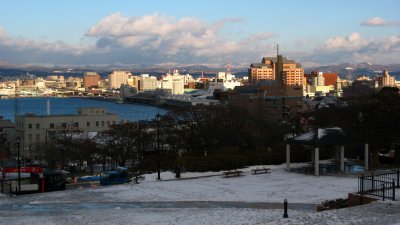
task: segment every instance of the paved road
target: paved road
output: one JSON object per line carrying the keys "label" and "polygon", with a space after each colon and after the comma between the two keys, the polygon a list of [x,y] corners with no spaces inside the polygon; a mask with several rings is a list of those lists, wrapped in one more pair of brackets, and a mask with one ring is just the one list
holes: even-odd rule
{"label": "paved road", "polygon": [[[40,203],[8,204],[0,206],[0,215],[2,211],[17,210],[33,212],[42,211],[66,211],[88,209],[110,209],[118,207],[123,208],[242,208],[265,209],[283,209],[283,203],[273,203],[251,202],[218,201],[168,201],[163,202],[76,202],[44,203]],[[287,208],[294,210],[306,210],[315,211],[317,206],[316,204],[293,203],[289,203]]]}

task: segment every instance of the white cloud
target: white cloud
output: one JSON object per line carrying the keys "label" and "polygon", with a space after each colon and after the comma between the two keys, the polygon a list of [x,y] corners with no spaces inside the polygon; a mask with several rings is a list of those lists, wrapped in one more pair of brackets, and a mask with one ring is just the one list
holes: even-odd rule
{"label": "white cloud", "polygon": [[400,21],[388,21],[380,17],[375,17],[368,19],[362,22],[361,25],[364,26],[381,27],[386,27],[395,26],[400,27]]}
{"label": "white cloud", "polygon": [[366,39],[362,37],[359,33],[355,32],[346,37],[338,36],[339,37],[330,38],[324,41],[322,45],[318,49],[318,51],[327,52],[345,51],[346,52],[371,52],[369,53],[378,52],[399,52],[400,42],[400,35],[395,36],[391,36],[382,38],[375,38]]}
{"label": "white cloud", "polygon": [[340,50],[353,51],[359,49],[368,45],[369,44],[367,40],[363,39],[359,33],[355,32],[346,37],[340,37],[342,36],[327,39],[323,44],[321,48],[321,50],[325,51]]}
{"label": "white cloud", "polygon": [[18,51],[24,51],[28,50],[33,51],[56,52],[68,52],[75,55],[79,55],[91,48],[89,46],[81,45],[69,45],[62,41],[52,42],[54,43],[49,43],[42,41],[34,41],[24,38],[14,38],[10,37],[2,27],[0,27],[0,46],[4,48],[12,48]]}
{"label": "white cloud", "polygon": [[226,58],[241,58],[245,55],[253,54],[261,48],[266,48],[265,41],[273,36],[273,33],[263,32],[259,33],[238,41],[231,40],[228,35],[223,36],[222,31],[227,23],[239,23],[243,21],[238,18],[228,18],[212,23],[207,23],[196,18],[188,17],[177,19],[172,17],[155,14],[141,17],[131,17],[125,16],[120,13],[115,13],[105,17],[87,31],[86,36],[91,37],[98,38],[97,45],[100,48],[106,48],[111,50],[121,48],[128,48],[134,51],[153,57],[162,61],[175,59],[176,61],[183,60],[190,61],[198,60],[198,63],[207,63],[214,62],[226,63]]}
{"label": "white cloud", "polygon": [[398,59],[400,56],[400,35],[380,38],[369,38],[369,39],[362,37],[359,33],[355,32],[347,36],[340,36],[327,39],[318,47],[314,50],[313,54],[305,56],[303,59],[306,61],[314,61],[323,64],[342,63],[347,62],[356,63],[370,61],[377,63],[387,64],[390,63],[398,63]]}
{"label": "white cloud", "polygon": [[61,64],[77,63],[82,64],[112,64],[118,62],[125,64],[155,64],[168,61],[180,63],[213,64],[224,64],[228,61],[253,61],[257,59],[256,54],[262,49],[269,49],[265,41],[274,35],[267,32],[262,32],[240,40],[232,40],[236,38],[223,33],[228,23],[239,23],[243,21],[238,18],[227,18],[211,23],[200,20],[196,18],[188,17],[177,19],[173,17],[155,14],[139,17],[125,16],[120,13],[115,13],[103,18],[87,30],[85,36],[95,41],[95,45],[70,45],[60,41],[50,43],[43,40],[36,41],[24,38],[12,38],[0,26],[0,60],[10,61],[14,63]]}
{"label": "white cloud", "polygon": [[361,25],[366,26],[387,26],[390,24],[387,21],[380,17],[375,17],[368,19],[364,21],[363,21]]}
{"label": "white cloud", "polygon": [[[5,30],[0,27],[0,60],[13,63],[36,64],[74,64],[78,65],[103,64],[158,64],[166,62],[185,64],[224,65],[228,62],[244,65],[260,61],[263,56],[276,55],[277,34],[265,31],[253,34],[241,39],[238,38],[240,30],[232,31],[227,34],[227,25],[234,26],[243,21],[232,17],[211,23],[191,17],[179,18],[155,14],[139,17],[125,16],[120,13],[115,13],[103,18],[87,30],[84,38],[93,40],[94,44],[71,45],[63,41],[49,42],[42,40],[32,40],[25,38],[16,38],[9,36]],[[331,37],[319,43],[313,36],[292,43],[295,45],[291,48],[282,48],[284,55],[304,65],[331,64],[345,62],[367,61],[389,63],[398,63],[400,51],[400,34],[381,38],[365,38],[360,33],[354,32],[347,36]],[[282,46],[292,45],[283,42]]]}
{"label": "white cloud", "polygon": [[[89,29],[86,35],[92,37],[97,37],[100,41],[97,46],[102,48],[110,46],[117,46],[127,48],[133,48],[137,50],[151,52],[158,55],[165,56],[181,55],[209,57],[234,53],[239,51],[240,47],[237,42],[234,42],[222,37],[219,33],[226,23],[233,22],[240,22],[239,19],[230,18],[211,24],[201,21],[195,18],[188,17],[177,20],[171,17],[158,15],[157,14],[140,17],[126,17],[119,13],[115,13],[102,19],[100,22]],[[107,42],[103,41],[107,38]]]}
{"label": "white cloud", "polygon": [[251,44],[263,42],[269,40],[270,38],[275,36],[275,34],[270,32],[260,32],[262,33],[258,33],[251,36],[242,41],[241,40],[241,44]]}

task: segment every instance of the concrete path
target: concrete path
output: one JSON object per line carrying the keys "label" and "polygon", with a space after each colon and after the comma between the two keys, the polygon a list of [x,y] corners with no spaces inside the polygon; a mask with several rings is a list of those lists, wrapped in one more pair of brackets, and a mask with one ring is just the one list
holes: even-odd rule
{"label": "concrete path", "polygon": [[[112,209],[117,207],[122,208],[241,208],[264,209],[283,209],[283,203],[273,203],[251,202],[218,201],[167,201],[163,202],[70,202],[48,203],[36,203],[10,204],[0,205],[0,215],[4,212],[12,210],[17,210],[23,212],[35,212],[44,211],[48,212],[51,211],[55,212],[60,211],[83,210],[98,209]],[[288,203],[288,209],[293,210],[305,210],[316,211],[317,204],[293,203]]]}

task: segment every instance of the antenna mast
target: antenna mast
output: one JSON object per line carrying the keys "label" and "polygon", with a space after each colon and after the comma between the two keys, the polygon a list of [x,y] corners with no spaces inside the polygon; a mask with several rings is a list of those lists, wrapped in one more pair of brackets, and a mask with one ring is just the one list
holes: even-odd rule
{"label": "antenna mast", "polygon": [[279,54],[279,44],[277,44],[277,57]]}
{"label": "antenna mast", "polygon": [[15,121],[16,123],[16,118],[18,114],[18,108],[17,91],[18,81],[18,77],[17,79],[14,86],[14,110],[15,116],[14,114],[15,118],[14,117]]}

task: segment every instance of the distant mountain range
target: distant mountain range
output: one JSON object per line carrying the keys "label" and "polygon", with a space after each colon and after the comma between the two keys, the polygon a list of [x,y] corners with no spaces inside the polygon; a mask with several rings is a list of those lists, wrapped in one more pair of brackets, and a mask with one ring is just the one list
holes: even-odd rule
{"label": "distant mountain range", "polygon": [[[227,71],[226,67],[207,65],[188,65],[173,63],[166,63],[155,65],[138,64],[132,65],[115,64],[105,65],[91,65],[69,66],[47,66],[27,65],[13,64],[2,61],[0,61],[0,76],[17,76],[29,74],[34,74],[40,76],[44,76],[54,74],[73,75],[81,75],[87,71],[95,71],[104,75],[114,70],[128,70],[136,74],[142,73],[157,74],[164,74],[177,68],[181,74],[189,73],[198,75],[203,73],[206,75],[214,74],[220,71]],[[345,64],[329,65],[315,67],[305,68],[305,73],[309,73],[314,70],[322,72],[330,72],[339,74],[340,78],[353,79],[362,75],[373,77],[378,74],[381,75],[383,70],[387,70],[391,75],[395,76],[400,81],[400,64],[382,65],[366,63],[355,64],[343,63]],[[230,69],[232,73],[236,74],[239,76],[246,76],[249,67],[237,64],[233,64]]]}
{"label": "distant mountain range", "polygon": [[400,79],[400,64],[384,65],[373,64],[367,63],[353,64],[343,63],[345,64],[331,65],[323,66],[308,68],[304,69],[306,73],[310,73],[311,71],[315,70],[323,72],[330,72],[339,74],[340,78],[352,79],[356,78],[362,75],[372,77],[376,75],[380,75],[383,73],[383,69],[389,71],[389,74],[397,77],[397,79]]}

